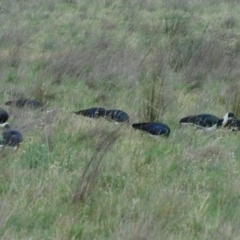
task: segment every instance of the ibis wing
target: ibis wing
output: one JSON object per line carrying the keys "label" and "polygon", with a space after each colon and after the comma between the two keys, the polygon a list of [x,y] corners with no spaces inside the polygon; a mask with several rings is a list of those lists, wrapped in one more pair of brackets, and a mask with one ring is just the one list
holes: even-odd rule
{"label": "ibis wing", "polygon": [[107,110],[106,113],[107,118],[112,119],[110,120],[115,120],[119,122],[128,122],[129,120],[129,115],[125,112],[121,110],[113,109],[111,110]]}
{"label": "ibis wing", "polygon": [[43,107],[43,103],[40,101],[36,99],[17,99],[19,100],[14,100],[6,102],[5,101],[5,105],[11,106],[15,106],[21,108],[25,107],[33,109],[37,109]]}
{"label": "ibis wing", "polygon": [[23,138],[21,133],[15,130],[8,130],[4,131],[2,135],[4,140],[4,144],[7,145],[11,146],[15,146],[19,145],[19,143],[23,141]]}
{"label": "ibis wing", "polygon": [[132,127],[136,129],[142,130],[154,135],[168,135],[170,133],[170,129],[166,124],[160,123],[135,123],[137,124],[133,124]]}
{"label": "ibis wing", "polygon": [[190,123],[202,126],[203,127],[211,127],[216,124],[219,120],[216,116],[209,114],[200,114],[198,115],[194,115],[183,118],[180,121],[180,123]]}
{"label": "ibis wing", "polygon": [[106,111],[104,108],[89,108],[91,109],[86,109],[75,112],[76,114],[85,116],[93,118],[96,117],[100,116],[104,116],[104,115]]}
{"label": "ibis wing", "polygon": [[8,120],[9,116],[9,115],[6,110],[5,110],[2,108],[0,108],[0,123],[4,123]]}

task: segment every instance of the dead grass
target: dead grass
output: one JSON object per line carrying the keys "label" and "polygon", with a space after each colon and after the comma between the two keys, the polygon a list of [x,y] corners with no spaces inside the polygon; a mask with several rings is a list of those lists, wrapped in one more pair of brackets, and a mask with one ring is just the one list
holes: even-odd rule
{"label": "dead grass", "polygon": [[140,121],[149,122],[160,120],[162,120],[166,111],[168,105],[165,97],[166,95],[166,86],[164,80],[154,75],[153,75],[151,80],[148,82],[142,83],[143,95],[144,97],[142,101],[143,101],[142,107],[139,116]]}
{"label": "dead grass", "polygon": [[187,154],[187,159],[190,161],[198,161],[202,159],[209,160],[213,160],[213,159],[217,161],[219,158],[223,158],[224,156],[223,150],[220,146],[216,145],[211,145],[204,148],[194,149],[190,149]]}
{"label": "dead grass", "polygon": [[9,28],[5,28],[3,32],[1,33],[0,42],[3,45],[7,45],[12,44],[13,46],[20,47],[28,41],[28,35],[26,31],[26,28],[22,27],[23,28],[12,25],[11,25],[7,27]]}
{"label": "dead grass", "polygon": [[114,131],[113,132],[102,135],[102,137],[100,136],[101,141],[96,150],[93,156],[86,165],[81,177],[80,178],[73,197],[73,203],[80,203],[88,198],[91,193],[96,185],[96,181],[100,171],[100,166],[104,158],[104,156],[111,148],[114,143],[117,139],[117,135],[119,131],[119,129],[118,129]]}
{"label": "dead grass", "polygon": [[159,51],[157,55],[152,48],[144,57],[140,63],[139,67],[141,73],[139,79],[139,86],[141,95],[140,96],[142,103],[141,109],[139,112],[139,117],[140,121],[155,121],[159,120],[163,121],[164,118],[167,111],[171,110],[171,104],[173,99],[171,96],[171,91],[170,82],[167,78],[166,74],[169,69],[169,62],[167,56],[165,52],[160,52]]}
{"label": "dead grass", "polygon": [[237,82],[230,82],[223,90],[219,98],[220,102],[224,104],[228,109],[232,109],[231,110],[236,116],[240,116],[240,84]]}
{"label": "dead grass", "polygon": [[136,82],[137,78],[137,68],[138,60],[134,59],[134,54],[126,50],[117,50],[111,51],[111,45],[112,43],[107,40],[100,40],[92,45],[94,46],[87,47],[82,50],[75,49],[70,51],[68,50],[64,53],[56,53],[52,55],[48,61],[48,65],[45,69],[46,73],[52,73],[54,77],[53,83],[57,83],[60,84],[63,80],[64,76],[68,76],[76,78],[79,81],[85,81],[86,85],[90,88],[95,90],[99,89],[99,85],[104,86],[105,84],[105,90],[111,90],[111,88],[120,85],[119,79],[121,75],[123,77],[128,76],[128,81],[125,82],[131,87],[134,86],[134,82]]}
{"label": "dead grass", "polygon": [[189,83],[190,83],[191,88],[200,87],[204,84],[205,81],[207,81],[209,73],[213,70],[211,69],[216,69],[221,63],[225,58],[226,53],[221,49],[221,44],[220,46],[219,42],[213,41],[209,41],[211,42],[203,42],[193,53],[193,55],[187,66],[184,70],[183,76],[184,76],[183,80]]}
{"label": "dead grass", "polygon": [[61,83],[62,79],[62,77],[66,74],[74,77],[77,78],[81,77],[82,78],[86,75],[91,68],[92,63],[94,62],[95,56],[94,52],[93,50],[85,51],[72,50],[65,53],[57,53],[51,56],[49,60],[49,64],[47,67],[46,71],[50,71],[53,75],[55,80],[54,82],[57,83]]}

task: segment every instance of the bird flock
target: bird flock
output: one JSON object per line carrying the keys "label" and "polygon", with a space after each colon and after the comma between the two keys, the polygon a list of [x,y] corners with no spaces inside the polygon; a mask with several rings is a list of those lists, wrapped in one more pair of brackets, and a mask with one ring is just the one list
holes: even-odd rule
{"label": "bird flock", "polygon": [[[202,114],[186,116],[180,120],[180,125],[194,125],[199,128],[209,131],[216,129],[222,126],[230,128],[232,130],[240,130],[240,120],[236,119],[234,113],[229,112],[224,115],[225,116],[221,119],[211,114]],[[112,110],[107,110],[103,108],[99,107],[92,108],[81,110],[74,113],[85,116],[89,118],[95,118],[104,117],[110,120],[117,122],[129,122],[129,117],[127,113],[121,110],[114,109]],[[147,132],[151,135],[156,136],[163,136],[168,137],[170,133],[170,128],[167,124],[160,122],[142,122],[138,123],[134,123],[130,125],[135,129],[141,130]]]}
{"label": "bird flock", "polygon": [[[207,131],[211,131],[218,128],[222,126],[227,128],[233,131],[240,131],[240,120],[235,117],[234,113],[228,111],[223,118],[219,118],[211,114],[202,114],[186,116],[178,121],[182,125],[193,125],[198,128],[203,129]],[[102,107],[95,107],[76,111],[73,113],[84,116],[89,119],[100,118],[104,118],[117,124],[120,123],[129,123],[129,115],[125,112],[121,110],[117,109],[106,109]],[[0,139],[0,147],[10,146],[14,148],[15,152],[19,148],[20,144],[23,140],[22,132],[11,128],[8,122],[9,114],[4,108],[0,108],[0,127],[4,129],[4,130]],[[168,137],[170,133],[170,128],[167,124],[160,122],[141,122],[137,123],[131,123],[132,128],[146,132],[153,136],[159,136]],[[21,108],[26,108],[37,109],[43,107],[43,103],[35,99],[19,99],[6,102],[5,105],[9,106],[13,106]]]}

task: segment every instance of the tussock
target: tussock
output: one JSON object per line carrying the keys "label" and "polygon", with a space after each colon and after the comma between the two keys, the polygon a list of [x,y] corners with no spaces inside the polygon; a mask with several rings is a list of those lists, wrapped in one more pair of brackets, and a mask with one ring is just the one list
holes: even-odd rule
{"label": "tussock", "polygon": [[116,130],[106,135],[101,137],[101,141],[96,150],[93,157],[89,160],[80,178],[76,189],[73,198],[73,203],[78,203],[86,199],[90,194],[93,190],[94,186],[96,185],[96,181],[99,174],[100,168],[100,166],[103,160],[105,155],[111,148],[114,143],[117,139],[117,134],[119,130],[119,129]]}

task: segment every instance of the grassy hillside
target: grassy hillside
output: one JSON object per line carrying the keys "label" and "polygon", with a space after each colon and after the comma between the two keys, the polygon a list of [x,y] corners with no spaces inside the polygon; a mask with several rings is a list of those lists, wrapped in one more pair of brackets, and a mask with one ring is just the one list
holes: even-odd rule
{"label": "grassy hillside", "polygon": [[[0,239],[127,239],[131,240],[164,239],[239,239],[240,233],[240,166],[239,133],[222,129],[209,133],[179,127],[179,119],[187,115],[208,112],[221,117],[230,110],[240,117],[240,39],[240,7],[237,1],[212,0],[208,1],[166,0],[52,0],[42,1],[32,0],[19,1],[0,0],[0,30],[0,107],[4,107],[10,114],[9,122],[13,128],[19,129],[24,135],[24,140],[18,152],[14,153],[11,148],[0,152]],[[96,106],[121,109],[129,113],[131,122],[146,121],[163,121],[171,127],[170,138],[156,140],[126,125],[115,125],[105,120],[87,121],[84,117],[73,115],[73,111]],[[21,97],[36,98],[44,102],[52,112],[23,110],[3,105],[7,101]]]}

